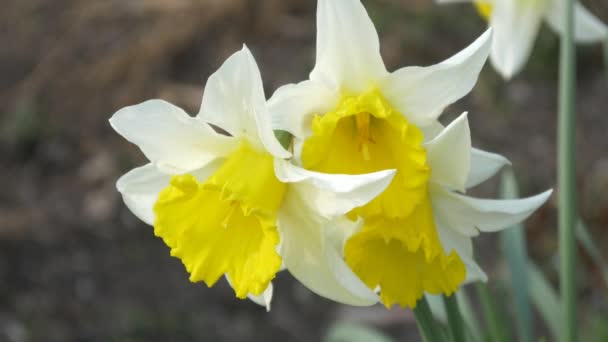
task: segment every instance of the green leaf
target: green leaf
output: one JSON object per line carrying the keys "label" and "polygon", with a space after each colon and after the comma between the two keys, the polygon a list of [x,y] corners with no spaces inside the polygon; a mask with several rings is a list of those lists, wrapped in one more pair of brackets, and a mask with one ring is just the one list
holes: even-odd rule
{"label": "green leaf", "polygon": [[506,330],[505,322],[493,298],[493,295],[486,283],[478,282],[476,284],[476,288],[484,314],[484,317],[488,326],[490,338],[491,341],[500,342],[506,342],[511,341]]}
{"label": "green leaf", "polygon": [[579,218],[575,233],[578,240],[587,254],[590,256],[593,261],[600,269],[602,276],[607,287],[608,287],[608,263],[604,260],[602,255],[599,249],[596,245],[587,227],[581,219]]}
{"label": "green leaf", "polygon": [[561,304],[557,292],[546,279],[538,267],[533,263],[529,261],[528,266],[529,289],[532,302],[542,317],[553,336],[554,340],[559,340],[561,332],[561,314]]}
{"label": "green leaf", "polygon": [[331,326],[324,340],[326,342],[392,342],[392,339],[384,334],[375,329],[359,324],[352,322],[339,322]]}
{"label": "green leaf", "polygon": [[418,300],[416,306],[413,310],[417,325],[421,334],[426,342],[438,342],[446,340],[441,336],[441,325],[435,320],[429,305],[425,296]]}
{"label": "green leaf", "polygon": [[607,82],[608,80],[608,39],[606,39],[603,44],[603,48],[604,64],[606,79]]}
{"label": "green leaf", "polygon": [[483,332],[480,327],[477,319],[471,305],[471,301],[465,291],[461,288],[456,294],[463,319],[467,328],[471,341],[482,341]]}
{"label": "green leaf", "polygon": [[[532,321],[532,314],[529,300],[528,287],[526,241],[523,224],[517,224],[504,230],[500,234],[501,244],[505,255],[511,280],[512,292],[514,300],[515,312],[514,316],[518,335],[520,341],[529,342],[533,340]],[[516,179],[511,168],[502,172],[501,185],[501,197],[510,199],[519,197],[519,191]]]}
{"label": "green leaf", "polygon": [[450,296],[443,295],[443,300],[447,314],[448,318],[448,324],[451,336],[454,342],[466,342],[466,330],[464,321],[461,314],[457,298],[455,294],[453,294]]}

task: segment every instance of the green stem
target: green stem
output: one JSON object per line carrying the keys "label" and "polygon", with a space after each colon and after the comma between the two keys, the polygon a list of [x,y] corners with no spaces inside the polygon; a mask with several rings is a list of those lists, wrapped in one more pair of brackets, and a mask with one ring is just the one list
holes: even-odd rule
{"label": "green stem", "polygon": [[488,325],[491,341],[502,342],[506,342],[510,340],[507,337],[505,329],[503,327],[503,323],[495,303],[492,298],[492,295],[486,283],[479,282],[476,283],[476,287],[482,307],[485,319]]}
{"label": "green stem", "polygon": [[562,342],[574,342],[576,338],[576,309],[575,239],[574,230],[576,219],[575,156],[575,88],[576,77],[575,62],[575,51],[573,39],[574,17],[574,0],[565,0],[563,30],[560,47],[559,109],[558,120],[558,181],[559,195],[558,202],[559,212],[558,216],[559,230],[560,276],[561,295],[563,299],[562,306]]}
{"label": "green stem", "polygon": [[468,330],[470,337],[470,341],[474,342],[478,342],[482,341],[482,331],[481,329],[475,313],[472,307],[471,302],[465,290],[459,290],[456,294],[460,310],[465,326]]}
{"label": "green stem", "polygon": [[466,342],[465,333],[465,327],[463,319],[460,312],[457,299],[456,294],[452,294],[450,297],[443,295],[443,299],[447,314],[448,319],[448,323],[451,333],[454,342]]}
{"label": "green stem", "polygon": [[440,334],[439,327],[434,319],[428,303],[424,295],[417,303],[415,308],[413,311],[418,327],[426,342],[441,342],[442,340]]}
{"label": "green stem", "polygon": [[605,73],[606,77],[606,81],[608,81],[608,38],[604,41],[603,45],[603,49],[604,65]]}

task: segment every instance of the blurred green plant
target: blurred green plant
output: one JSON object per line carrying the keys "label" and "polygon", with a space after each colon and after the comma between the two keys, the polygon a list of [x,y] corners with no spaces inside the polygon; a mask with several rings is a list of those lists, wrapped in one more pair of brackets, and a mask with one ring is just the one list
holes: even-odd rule
{"label": "blurred green plant", "polygon": [[11,146],[18,148],[27,148],[37,143],[43,134],[45,126],[45,119],[32,102],[28,100],[24,100],[19,102],[14,111],[7,113],[3,119],[1,135],[2,133],[2,139]]}
{"label": "blurred green plant", "polygon": [[[532,315],[529,301],[528,288],[527,262],[526,241],[523,224],[517,224],[500,232],[500,237],[502,248],[506,258],[511,281],[511,291],[514,301],[514,314],[517,331],[518,340],[524,342],[529,342],[533,340]],[[516,179],[512,169],[508,169],[502,172],[501,183],[501,197],[506,199],[519,198],[519,191]]]}
{"label": "blurred green plant", "polygon": [[604,66],[605,71],[606,81],[608,81],[608,39],[604,42],[603,47]]}
{"label": "blurred green plant", "polygon": [[606,288],[608,288],[608,263],[604,260],[599,248],[596,245],[590,233],[588,228],[583,221],[579,218],[576,228],[576,236],[578,241],[589,256],[599,269],[601,273],[603,279],[605,283]]}
{"label": "blurred green plant", "polygon": [[439,330],[440,325],[436,321],[425,296],[423,296],[417,303],[415,308],[413,310],[419,330],[422,334],[426,342],[436,342],[444,340],[440,328]]}
{"label": "blurred green plant", "polygon": [[504,324],[507,322],[494,299],[499,297],[494,296],[486,283],[478,282],[476,285],[476,289],[481,305],[484,319],[487,325],[489,339],[486,340],[498,342],[505,342],[512,341],[508,333],[507,326]]}
{"label": "blurred green plant", "polygon": [[558,209],[560,276],[560,287],[562,304],[561,309],[562,318],[560,340],[566,342],[573,342],[577,340],[577,333],[576,262],[575,229],[577,217],[576,166],[575,150],[576,134],[575,106],[576,102],[576,58],[574,42],[574,0],[565,0],[563,8],[563,31],[561,35],[560,46],[559,90],[558,97],[558,131],[557,135],[558,153]]}
{"label": "blurred green plant", "polygon": [[448,321],[448,325],[450,330],[450,334],[454,342],[466,342],[466,333],[464,321],[460,312],[457,296],[454,293],[450,296],[443,296],[443,300],[447,314]]}
{"label": "blurred green plant", "polygon": [[329,330],[324,340],[326,342],[391,342],[394,340],[377,330],[355,322],[338,322],[329,328]]}
{"label": "blurred green plant", "polygon": [[528,268],[529,290],[530,297],[534,306],[549,329],[554,339],[558,341],[560,334],[560,329],[561,319],[560,315],[561,305],[557,291],[556,291],[546,279],[540,269],[533,262],[528,262]]}

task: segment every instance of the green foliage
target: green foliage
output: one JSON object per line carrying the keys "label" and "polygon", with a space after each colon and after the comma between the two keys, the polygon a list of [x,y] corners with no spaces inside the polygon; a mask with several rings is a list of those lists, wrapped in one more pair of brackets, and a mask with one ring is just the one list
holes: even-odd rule
{"label": "green foliage", "polygon": [[22,101],[13,112],[7,113],[2,121],[1,129],[2,139],[9,144],[20,148],[27,147],[36,143],[40,140],[45,126],[45,122],[44,118],[31,102],[27,101]]}
{"label": "green foliage", "polygon": [[326,342],[392,342],[392,339],[375,329],[353,322],[339,322],[331,326],[324,340]]}
{"label": "green foliage", "polygon": [[580,218],[576,227],[576,236],[578,241],[581,245],[585,251],[591,258],[598,268],[599,268],[606,286],[608,289],[608,263],[604,260],[599,248],[596,245],[587,227],[583,221]]}
{"label": "green foliage", "polygon": [[529,290],[531,299],[534,306],[538,311],[556,341],[560,335],[560,314],[561,304],[557,292],[546,279],[540,269],[533,263],[529,261],[528,266]]}
{"label": "green foliage", "polygon": [[[529,301],[528,286],[526,242],[523,224],[517,224],[502,231],[500,236],[503,250],[505,254],[511,281],[511,291],[514,301],[514,315],[518,336],[520,341],[533,341],[532,320],[532,315]],[[509,199],[520,197],[516,179],[512,170],[508,169],[503,172],[501,180],[501,197]]]}
{"label": "green foliage", "polygon": [[500,298],[493,294],[487,284],[480,282],[476,283],[476,289],[479,297],[488,331],[489,338],[488,341],[503,342],[512,341],[508,333],[507,321],[499,308],[495,299]]}

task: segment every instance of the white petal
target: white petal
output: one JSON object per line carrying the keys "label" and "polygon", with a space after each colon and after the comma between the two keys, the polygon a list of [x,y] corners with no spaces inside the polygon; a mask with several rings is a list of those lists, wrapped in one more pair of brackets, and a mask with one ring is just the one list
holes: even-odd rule
{"label": "white petal", "polygon": [[280,253],[289,272],[304,285],[312,291],[322,296],[341,303],[358,306],[368,306],[377,303],[379,299],[376,294],[365,285],[352,271],[345,263],[340,251],[336,247],[335,241],[331,241],[326,233],[333,230],[327,226],[335,223],[320,216],[310,209],[307,204],[294,189],[290,188],[286,194],[284,203],[278,213],[278,227],[281,233],[282,241]]}
{"label": "white petal", "polygon": [[436,217],[441,221],[446,223],[452,229],[468,236],[473,236],[478,234],[477,229],[484,232],[495,232],[522,221],[530,215],[548,199],[552,192],[552,189],[538,195],[521,199],[498,200],[490,199],[481,199],[469,197],[446,190],[439,186],[431,186],[431,193],[433,208]]}
{"label": "white petal", "polygon": [[433,139],[442,132],[445,128],[439,121],[435,120],[430,123],[430,124],[426,126],[420,127],[423,133],[424,137],[424,141],[425,143]]}
{"label": "white petal", "polygon": [[493,32],[489,29],[473,43],[468,47],[444,62],[428,67],[406,67],[398,70],[389,75],[380,85],[386,98],[413,123],[418,126],[425,126],[430,124],[438,118],[445,107],[460,99],[471,91],[486,60],[490,49]]}
{"label": "white petal", "polygon": [[160,169],[169,173],[183,173],[198,169],[216,158],[224,156],[232,151],[236,147],[234,139],[216,133],[211,127],[188,115],[181,109],[167,102],[160,100],[150,100],[140,104],[123,108],[114,114],[110,120],[111,126],[120,134],[128,140],[138,146],[149,160],[157,165]]}
{"label": "white petal", "polygon": [[116,187],[121,194],[126,205],[134,215],[149,225],[153,225],[154,221],[154,216],[153,207],[157,199],[160,192],[169,185],[170,175],[161,172],[152,164],[147,164],[143,166],[133,169],[121,177],[117,182]]}
{"label": "white petal", "polygon": [[483,182],[493,176],[506,165],[511,165],[510,161],[501,155],[473,148],[471,155],[471,169],[466,184],[466,188],[471,188]]}
{"label": "white petal", "polygon": [[276,90],[268,102],[268,107],[271,114],[273,128],[275,129],[288,131],[297,138],[303,139],[307,137],[311,134],[312,126],[312,120],[315,114],[322,115],[336,108],[340,96],[338,92],[331,90],[321,83],[308,80],[295,84],[291,84],[285,85]]}
{"label": "white petal", "polygon": [[452,189],[464,192],[467,179],[469,174],[471,159],[471,141],[469,125],[468,124],[467,113],[463,113],[462,115],[452,122],[438,135],[432,140],[425,144],[427,151],[427,161],[431,169],[431,176],[430,180],[436,183],[441,184]]}
{"label": "white petal", "polygon": [[466,274],[465,283],[468,283],[476,281],[480,281],[487,282],[487,276],[485,273],[474,260],[472,241],[471,238],[456,231],[450,228],[444,223],[439,220],[437,220],[436,224],[439,237],[445,252],[449,254],[453,249],[457,253],[465,265],[466,269]]}
{"label": "white petal", "polygon": [[495,31],[491,54],[491,61],[496,70],[506,79],[510,79],[514,75],[522,69],[531,53],[533,45],[536,39],[539,29],[546,3],[543,1],[495,1],[493,4],[492,14],[490,20],[490,25]]}
{"label": "white petal", "polygon": [[[577,2],[574,6],[574,38],[577,42],[586,43],[591,43],[600,41],[608,38],[608,30],[607,26],[591,13],[583,6]],[[563,33],[563,24],[564,20],[563,16],[565,1],[561,0],[552,0],[548,6],[546,15],[546,19],[551,28],[559,34]]]}
{"label": "white petal", "polygon": [[307,204],[321,215],[328,218],[344,214],[356,207],[364,205],[381,193],[390,184],[396,170],[386,170],[367,174],[355,175],[328,174],[310,171],[296,166],[285,160],[275,159],[275,174],[281,182],[290,183],[290,187],[298,189],[307,202]]}
{"label": "white petal", "polygon": [[373,24],[360,0],[319,0],[317,11],[317,41],[316,64],[310,75],[311,80],[322,82],[334,89],[357,93],[365,91],[372,87],[376,81],[387,74],[380,52],[378,35]]}
{"label": "white petal", "polygon": [[[497,173],[500,169],[506,165],[511,165],[510,161],[501,155],[474,148],[471,148],[471,162],[470,171],[466,183],[466,189],[471,188],[485,181]],[[424,141],[427,142],[435,138],[445,129],[443,125],[437,121],[434,121],[431,125],[423,127]]]}
{"label": "white petal", "polygon": [[277,157],[287,158],[291,155],[280,144],[275,137],[271,126],[270,117],[267,108],[261,76],[257,65],[249,50],[244,45],[243,49],[231,55],[215,73],[210,76],[205,87],[202,103],[198,118],[222,128],[235,137],[245,137],[251,142],[258,145]]}

